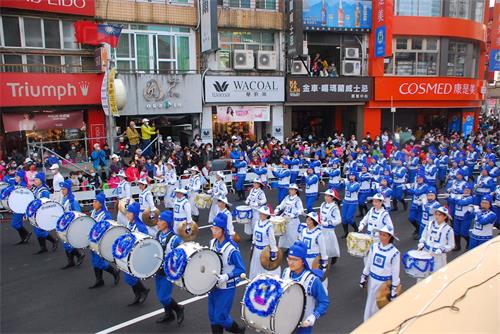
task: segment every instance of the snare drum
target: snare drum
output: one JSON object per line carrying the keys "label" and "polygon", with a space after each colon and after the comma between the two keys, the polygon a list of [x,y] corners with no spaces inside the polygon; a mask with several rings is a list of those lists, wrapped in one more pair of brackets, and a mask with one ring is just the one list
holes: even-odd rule
{"label": "snare drum", "polygon": [[303,317],[306,299],[305,293],[303,288],[299,283],[289,279],[282,279],[277,276],[272,276],[268,274],[260,274],[253,279],[247,287],[245,291],[242,303],[242,318],[247,326],[259,332],[269,334],[289,334],[295,331]]}
{"label": "snare drum", "polygon": [[58,221],[60,217],[64,214],[64,210],[63,206],[59,203],[47,198],[42,198],[40,199],[36,199],[30,202],[26,210],[26,215],[28,219],[32,225],[46,231],[51,231],[55,229]]}
{"label": "snare drum", "polygon": [[353,256],[358,257],[365,257],[368,253],[373,242],[373,238],[366,234],[355,232],[350,232],[347,237],[347,243],[348,253]]}
{"label": "snare drum", "polygon": [[411,250],[403,255],[402,261],[405,268],[406,273],[410,276],[416,278],[424,278],[430,275],[434,270],[434,260],[433,256],[428,253],[424,251],[415,250]]}
{"label": "snare drum", "polygon": [[10,192],[7,198],[7,206],[9,209],[11,211],[18,214],[25,214],[29,204],[35,199],[35,197],[32,191],[25,187],[17,186]]}
{"label": "snare drum", "polygon": [[222,272],[222,261],[217,253],[195,242],[187,242],[180,245],[167,255],[164,262],[164,269],[168,279],[178,286],[184,289],[193,295],[202,295],[212,290],[217,284],[218,277]]}
{"label": "snare drum", "polygon": [[112,251],[117,267],[121,270],[139,279],[145,279],[154,275],[162,265],[163,261],[163,249],[159,241],[158,241],[146,234],[138,232],[132,232],[121,236],[116,239],[112,247]]}
{"label": "snare drum", "polygon": [[89,246],[89,233],[96,222],[93,218],[81,212],[75,211],[69,211],[62,215],[57,222],[56,227],[57,234],[62,241],[68,243],[74,248],[84,248]]}
{"label": "snare drum", "polygon": [[286,232],[286,228],[287,220],[285,217],[279,216],[274,216],[270,218],[270,222],[273,224],[274,232],[275,236],[281,236],[285,234]]}
{"label": "snare drum", "polygon": [[113,220],[106,220],[99,222],[95,223],[89,233],[89,248],[97,254],[102,257],[109,262],[113,262],[114,258],[112,252],[112,248],[113,244],[117,238],[124,234],[129,233],[129,231],[127,228]]}
{"label": "snare drum", "polygon": [[202,193],[199,193],[195,196],[194,201],[195,205],[200,209],[206,209],[211,207],[212,201],[211,195],[206,194]]}
{"label": "snare drum", "polygon": [[253,216],[252,208],[250,206],[242,205],[236,207],[234,213],[235,218],[236,222],[240,223],[241,224],[246,224],[251,223]]}
{"label": "snare drum", "polygon": [[4,210],[2,209],[8,210],[7,201],[7,199],[3,199],[3,196],[1,196],[3,190],[9,187],[9,184],[5,182],[0,182],[0,210]]}

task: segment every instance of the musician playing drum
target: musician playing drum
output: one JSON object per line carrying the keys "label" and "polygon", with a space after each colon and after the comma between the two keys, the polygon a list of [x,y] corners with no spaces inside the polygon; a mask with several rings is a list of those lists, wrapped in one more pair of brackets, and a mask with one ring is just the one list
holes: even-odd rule
{"label": "musician playing drum", "polygon": [[[27,231],[23,224],[23,214],[13,213],[12,214],[11,227],[17,231],[19,235],[21,240],[17,244],[27,243],[31,237],[32,233]],[[25,172],[21,170],[16,173],[15,177],[8,180],[10,187],[14,187],[16,185],[26,187]]]}
{"label": "musician playing drum", "polygon": [[[223,196],[227,196],[228,192],[226,185],[224,181],[224,173],[221,171],[217,171],[215,174],[215,178],[216,180],[214,184],[213,183],[213,188],[208,190],[208,194],[212,195],[213,198],[218,198]],[[211,222],[214,218],[218,212],[217,207],[218,207],[217,202],[218,201],[212,201],[211,207],[209,213],[209,217],[208,221]]]}
{"label": "musician playing drum", "polygon": [[[127,181],[127,177],[124,170],[120,170],[117,175],[119,177],[120,181],[120,182],[115,190],[116,196],[117,194],[117,199],[118,201],[125,198],[127,200],[127,204],[129,204],[132,197],[131,190],[131,186],[129,182]],[[117,215],[117,222],[124,226],[126,226],[128,222],[125,214],[124,214],[118,210]]]}
{"label": "musician playing drum", "polygon": [[233,320],[230,314],[236,290],[236,285],[241,274],[245,273],[245,267],[237,244],[229,238],[227,227],[227,215],[219,213],[214,219],[211,229],[213,238],[210,242],[210,249],[218,253],[222,261],[222,274],[218,277],[217,286],[208,294],[208,314],[212,332],[214,334],[222,334],[225,329],[232,333],[244,333],[246,329]]}
{"label": "musician playing drum", "polygon": [[379,310],[376,300],[377,292],[382,285],[391,280],[390,299],[391,300],[397,297],[397,288],[400,283],[400,252],[392,243],[395,238],[394,233],[394,229],[388,225],[384,225],[381,229],[377,231],[379,235],[380,241],[372,244],[369,254],[362,273],[359,285],[363,288],[368,284],[367,299],[364,314],[365,321]]}
{"label": "musician playing drum", "polygon": [[[153,211],[157,210],[154,202],[154,198],[151,192],[148,188],[147,180],[141,178],[138,182],[141,192],[139,195],[139,199],[140,209],[139,218],[142,222],[142,216],[141,216],[144,211],[148,211],[151,216]],[[157,231],[156,227],[149,227],[145,226],[147,231],[146,233],[154,237],[156,235]]]}
{"label": "musician playing drum", "polygon": [[258,177],[253,180],[253,187],[250,191],[248,196],[245,202],[245,204],[251,207],[253,213],[252,218],[252,222],[249,224],[245,224],[244,231],[246,234],[251,235],[253,234],[253,229],[255,228],[255,224],[259,221],[259,215],[258,208],[259,208],[267,203],[267,199],[265,194],[262,189],[263,183]]}
{"label": "musician playing drum", "polygon": [[[58,240],[51,235],[50,232],[41,229],[37,227],[34,227],[34,232],[37,237],[40,246],[40,250],[34,254],[39,254],[47,252],[46,240],[49,240],[52,244],[52,251],[56,251],[58,247]],[[35,175],[34,182],[34,187],[33,192],[36,199],[46,198],[50,198],[50,193],[45,183],[45,174],[42,172],[40,172]],[[60,194],[54,194],[58,196]],[[61,200],[58,197],[57,200]],[[59,183],[58,186],[59,189]]]}
{"label": "musician playing drum", "polygon": [[331,188],[325,191],[325,202],[321,203],[320,210],[322,232],[324,236],[327,255],[331,260],[331,265],[335,264],[340,255],[339,246],[335,231],[335,227],[342,223],[339,206],[340,198],[337,190]]}
{"label": "musician playing drum", "polygon": [[[139,203],[135,202],[129,205],[127,209],[127,217],[128,223],[127,227],[130,232],[140,232],[148,235],[148,229],[145,224],[141,221],[140,217],[141,209]],[[125,282],[132,288],[135,298],[132,303],[128,304],[128,306],[131,306],[143,303],[146,299],[150,290],[145,287],[140,279],[133,276],[125,272]]]}
{"label": "musician playing drum", "polygon": [[[312,268],[314,260],[319,256],[320,257],[319,264],[319,268],[323,273],[326,271],[328,262],[328,257],[326,249],[326,245],[323,233],[321,226],[320,218],[316,212],[311,212],[307,214],[305,228],[302,229],[300,239],[307,247],[307,262],[309,267]],[[326,290],[328,283],[326,279],[324,285]]]}
{"label": "musician playing drum", "polygon": [[[78,202],[75,198],[71,190],[72,186],[71,180],[66,180],[60,184],[62,197],[62,204],[65,212],[72,211],[76,211],[81,212],[81,208]],[[76,266],[80,266],[86,254],[82,254],[78,249],[73,248],[70,244],[65,242],[63,244],[65,251],[67,259],[67,264],[61,269],[65,269]],[[74,258],[76,258],[76,262],[75,264]]]}
{"label": "musician playing drum", "polygon": [[167,168],[165,175],[165,181],[167,186],[167,190],[165,193],[164,200],[164,204],[166,208],[172,208],[175,195],[173,194],[178,182],[175,167],[175,165],[173,161],[169,159],[166,164]]}
{"label": "musician playing drum", "polygon": [[304,314],[301,325],[295,333],[299,334],[312,333],[312,329],[318,318],[326,314],[329,304],[327,293],[318,276],[310,270],[307,260],[307,247],[303,242],[297,241],[289,249],[287,260],[288,266],[283,272],[282,278],[287,279],[291,279],[302,285],[306,294],[306,304]]}
{"label": "musician playing drum", "polygon": [[[110,273],[114,278],[114,283],[116,286],[119,282],[120,278],[119,272],[115,269],[105,260],[93,251],[92,252],[92,263],[96,280],[94,284],[88,288],[91,289],[102,287],[104,284],[103,275],[103,271]],[[93,208],[91,212],[91,216],[97,223],[106,220],[112,219],[111,213],[107,210],[105,202],[106,200],[105,194],[102,192],[97,194],[95,199],[92,204]]]}
{"label": "musician playing drum", "polygon": [[180,223],[186,220],[188,229],[189,229],[192,222],[191,209],[191,205],[186,197],[187,193],[187,190],[183,188],[178,188],[175,190],[176,196],[174,203],[174,211],[173,209],[174,217],[174,232],[178,234],[179,232],[178,230]]}
{"label": "musician playing drum", "polygon": [[276,207],[276,211],[282,212],[281,216],[288,217],[290,220],[287,225],[286,233],[280,237],[278,246],[281,248],[289,248],[299,237],[299,230],[298,230],[300,222],[298,217],[301,213],[302,215],[304,211],[301,199],[298,195],[298,186],[295,184],[290,184],[288,191],[289,194],[285,197],[281,203]]}
{"label": "musician playing drum", "polygon": [[195,200],[196,195],[200,193],[201,191],[201,178],[199,174],[199,170],[198,167],[194,166],[190,168],[191,174],[190,178],[189,176],[188,187],[188,197],[192,212],[193,218],[196,221],[198,221],[199,214],[199,210],[195,203],[194,198]]}
{"label": "musician playing drum", "polygon": [[281,272],[281,268],[278,266],[275,270],[269,271],[262,267],[260,258],[262,252],[266,246],[270,246],[270,261],[276,261],[278,249],[273,226],[269,219],[271,214],[269,208],[264,205],[257,210],[259,216],[256,224],[255,224],[252,241],[253,245],[250,268],[250,274],[249,279],[253,279],[258,275],[262,273],[267,273],[277,275],[279,276]]}
{"label": "musician playing drum", "polygon": [[[157,323],[170,322],[176,319],[173,312],[175,312],[177,319],[177,324],[181,324],[184,319],[184,307],[180,305],[171,297],[174,284],[167,279],[165,273],[163,266],[162,266],[155,276],[155,282],[157,298],[164,307],[164,315],[156,320]],[[161,213],[157,222],[158,231],[156,238],[161,244],[164,250],[165,258],[179,245],[182,243],[182,239],[173,232],[173,211],[167,210]]]}
{"label": "musician playing drum", "polygon": [[388,211],[383,207],[384,198],[381,193],[376,193],[372,198],[372,202],[373,206],[369,209],[367,213],[360,222],[358,230],[359,232],[363,231],[366,226],[367,228],[366,233],[374,239],[374,243],[378,241],[378,234],[377,230],[380,230],[382,227],[387,225],[391,227],[391,231],[394,229],[392,221]]}
{"label": "musician playing drum", "polygon": [[228,235],[234,240],[235,231],[234,226],[232,219],[232,215],[228,208],[230,204],[226,196],[221,196],[217,198],[217,205],[218,209],[217,214],[222,213],[226,215],[227,217],[227,227]]}

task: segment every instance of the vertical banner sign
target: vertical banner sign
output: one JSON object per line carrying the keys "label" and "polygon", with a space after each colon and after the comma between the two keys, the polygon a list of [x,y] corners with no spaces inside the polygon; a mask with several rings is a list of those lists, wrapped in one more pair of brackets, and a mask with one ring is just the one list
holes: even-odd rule
{"label": "vertical banner sign", "polygon": [[500,0],[496,0],[495,2],[493,18],[491,29],[491,42],[490,51],[489,68],[489,72],[500,71]]}
{"label": "vertical banner sign", "polygon": [[393,0],[373,0],[373,27],[375,43],[375,48],[374,53],[375,59],[392,55],[392,34],[393,8]]}
{"label": "vertical banner sign", "polygon": [[117,72],[116,68],[112,68],[109,73],[108,82],[108,105],[112,116],[119,116],[116,97],[115,84],[114,85]]}
{"label": "vertical banner sign", "polygon": [[465,138],[472,133],[474,126],[474,112],[463,112],[462,119],[462,134],[464,138]]}
{"label": "vertical banner sign", "polygon": [[101,87],[101,100],[102,108],[106,116],[110,115],[109,114],[110,109],[109,104],[108,88],[109,76],[109,70],[107,70],[104,74],[104,75]]}
{"label": "vertical banner sign", "polygon": [[219,49],[218,48],[217,18],[217,0],[201,0],[201,46],[202,52],[207,52]]}
{"label": "vertical banner sign", "polygon": [[303,48],[303,1],[287,0],[286,3],[286,10],[287,30],[286,34],[287,42],[287,55],[291,58],[304,55]]}

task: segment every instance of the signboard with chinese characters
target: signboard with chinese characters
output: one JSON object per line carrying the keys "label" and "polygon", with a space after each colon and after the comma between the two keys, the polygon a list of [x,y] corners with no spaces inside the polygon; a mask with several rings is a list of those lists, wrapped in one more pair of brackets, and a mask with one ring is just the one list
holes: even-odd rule
{"label": "signboard with chinese characters", "polygon": [[302,1],[291,0],[287,0],[286,3],[287,33],[286,31],[287,49],[287,53],[289,57],[294,57],[303,55],[304,43],[302,15],[303,11],[302,9],[303,3]]}
{"label": "signboard with chinese characters", "polygon": [[369,31],[372,26],[372,0],[303,0],[303,20],[304,30],[335,31]]}
{"label": "signboard with chinese characters", "polygon": [[230,106],[217,106],[217,122],[221,123],[240,122],[253,122],[257,121],[262,122],[270,122],[270,106],[236,106],[232,105]]}
{"label": "signboard with chinese characters", "polygon": [[443,77],[435,78],[409,77],[377,77],[375,80],[375,100],[380,101],[401,100],[472,100],[483,100],[483,94],[481,90],[484,82],[481,80],[461,78],[447,78]]}
{"label": "signboard with chinese characters", "polygon": [[373,36],[375,45],[374,50],[374,54],[375,58],[385,57],[392,55],[392,25],[394,8],[393,7],[393,0],[373,0]]}
{"label": "signboard with chinese characters", "polygon": [[29,10],[47,12],[67,14],[87,16],[95,16],[95,4],[94,0],[2,0],[0,3],[0,7],[12,8]]}
{"label": "signboard with chinese characters", "polygon": [[372,79],[368,77],[341,77],[337,78],[307,77],[292,77],[287,77],[287,102],[365,102],[370,100],[372,95]]}
{"label": "signboard with chinese characters", "polygon": [[217,18],[217,0],[201,0],[201,20],[200,18],[201,26],[201,46],[202,52],[207,52],[215,50],[218,48]]}
{"label": "signboard with chinese characters", "polygon": [[253,76],[205,76],[205,101],[209,103],[231,103],[252,102],[256,103],[261,102],[284,102],[284,78],[276,76],[275,77]]}
{"label": "signboard with chinese characters", "polygon": [[500,71],[500,0],[496,0],[493,12],[493,18],[491,28],[491,40],[489,60],[489,71],[492,72],[496,71]]}

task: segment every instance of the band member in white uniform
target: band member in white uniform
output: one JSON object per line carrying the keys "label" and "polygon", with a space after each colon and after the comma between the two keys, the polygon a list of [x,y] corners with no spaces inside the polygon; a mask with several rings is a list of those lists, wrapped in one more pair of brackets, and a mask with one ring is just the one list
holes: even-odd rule
{"label": "band member in white uniform", "polygon": [[271,214],[269,208],[266,206],[262,206],[257,210],[259,218],[255,225],[253,233],[253,249],[251,259],[249,280],[254,278],[261,273],[267,273],[280,276],[281,272],[281,268],[279,267],[272,271],[269,271],[262,267],[260,257],[262,252],[266,246],[270,246],[270,260],[272,261],[276,260],[278,249],[274,232],[274,228],[269,219]]}
{"label": "band member in white uniform", "polygon": [[173,208],[173,204],[175,197],[175,190],[178,185],[177,176],[175,168],[175,165],[172,160],[168,160],[166,165],[167,167],[165,174],[165,181],[167,188],[164,199],[164,204],[166,208]]}
{"label": "band member in white uniform", "polygon": [[332,266],[340,256],[339,246],[335,231],[335,227],[341,224],[342,219],[339,208],[340,198],[337,191],[333,189],[328,189],[325,193],[325,202],[322,203],[320,207],[320,213],[322,230],[325,242],[327,256],[331,259]]}
{"label": "band member in white uniform", "polygon": [[390,298],[391,300],[397,297],[397,287],[400,283],[400,253],[396,247],[392,244],[393,240],[397,238],[394,235],[394,231],[389,225],[385,225],[377,232],[381,241],[372,244],[363,271],[360,281],[360,287],[364,288],[368,281],[367,299],[364,314],[364,322],[379,310],[376,301],[377,293],[381,285],[387,281],[391,281]]}
{"label": "band member in white uniform", "polygon": [[288,191],[289,194],[285,197],[281,203],[276,207],[276,211],[280,212],[281,216],[287,217],[290,219],[287,225],[286,231],[284,235],[280,237],[278,245],[281,248],[289,248],[293,243],[299,239],[299,226],[300,222],[299,219],[299,215],[303,214],[304,212],[302,201],[298,195],[298,186],[295,184],[290,184]]}
{"label": "band member in white uniform", "polygon": [[232,215],[228,208],[231,205],[228,200],[226,196],[221,196],[216,199],[217,205],[217,214],[222,213],[226,215],[227,217],[227,232],[229,236],[233,239],[234,239],[235,232]]}
{"label": "band member in white uniform", "polygon": [[[154,198],[151,192],[148,188],[147,180],[141,178],[138,182],[141,193],[139,194],[140,214],[139,216],[142,222],[142,213],[149,208],[150,216],[153,211],[157,209],[154,202]],[[155,237],[158,231],[156,226],[151,227],[147,226],[149,236]]]}
{"label": "band member in white uniform", "polygon": [[55,202],[56,201],[60,203],[62,202],[61,188],[60,184],[64,182],[64,178],[60,172],[59,169],[59,165],[57,164],[53,164],[50,168],[53,174],[53,190]]}
{"label": "band member in white uniform", "polygon": [[390,230],[394,230],[394,227],[388,211],[383,207],[384,198],[381,193],[376,193],[372,198],[373,207],[369,209],[367,213],[360,222],[358,229],[359,232],[363,231],[364,228],[367,227],[367,234],[373,238],[374,243],[379,241],[379,238],[377,230],[380,230],[382,227],[387,225],[390,226]]}
{"label": "band member in white uniform", "polygon": [[[132,197],[131,190],[131,186],[129,182],[127,181],[127,177],[124,171],[122,170],[121,169],[117,175],[119,177],[120,181],[120,182],[114,192],[117,196],[118,200],[124,199],[124,197],[127,201],[127,203],[129,203]],[[128,221],[126,215],[122,213],[118,210],[117,215],[117,222],[124,226],[128,225]]]}
{"label": "band member in white uniform", "polygon": [[[321,227],[320,218],[316,212],[311,212],[307,214],[306,221],[306,227],[301,231],[301,235],[299,240],[303,242],[307,247],[307,262],[309,267],[312,268],[314,260],[319,256],[320,257],[319,264],[319,268],[324,274],[326,270],[328,262],[328,255],[327,255],[325,242]],[[326,291],[328,286],[328,277],[323,281],[323,285]]]}
{"label": "band member in white uniform", "polygon": [[248,196],[245,202],[246,205],[252,207],[252,222],[249,224],[245,224],[244,228],[244,232],[248,235],[253,235],[253,229],[255,228],[255,224],[259,221],[259,208],[267,203],[267,199],[262,187],[264,185],[261,179],[255,178],[253,181],[253,187],[250,191]]}
{"label": "band member in white uniform", "polygon": [[198,221],[199,214],[199,210],[194,201],[197,194],[201,193],[201,180],[198,167],[194,166],[190,168],[191,172],[191,175],[188,182],[188,198],[189,202],[191,205],[192,214],[194,221]]}
{"label": "band member in white uniform", "polygon": [[192,219],[191,210],[191,205],[186,196],[187,194],[187,190],[182,188],[177,188],[175,191],[176,197],[174,201],[174,232],[178,235],[178,230],[179,224],[183,222],[183,221],[187,221],[188,229],[193,221]]}
{"label": "band member in white uniform", "polygon": [[[223,171],[218,171],[216,172],[215,173],[215,183],[213,184],[213,188],[208,190],[207,193],[211,195],[213,199],[219,198],[220,197],[227,196],[228,192],[226,185],[224,181],[224,175]],[[217,201],[213,200],[210,208],[208,221],[212,223],[213,219],[217,213]]]}
{"label": "band member in white uniform", "polygon": [[434,272],[445,266],[447,263],[447,257],[446,253],[450,252],[455,247],[454,234],[452,227],[449,224],[452,218],[447,208],[440,206],[434,213],[434,221],[431,221],[423,231],[417,249],[426,251],[434,257]]}

